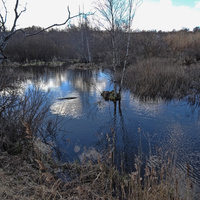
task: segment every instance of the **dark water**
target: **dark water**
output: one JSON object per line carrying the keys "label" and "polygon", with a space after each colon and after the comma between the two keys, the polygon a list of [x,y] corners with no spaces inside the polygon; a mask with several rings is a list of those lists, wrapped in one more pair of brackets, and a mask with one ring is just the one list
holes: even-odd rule
{"label": "dark water", "polygon": [[[189,163],[193,170],[193,178],[200,186],[200,127],[199,108],[193,108],[185,101],[176,101],[176,100],[165,102],[161,100],[142,102],[127,90],[122,91],[122,99],[120,105],[109,101],[104,101],[99,93],[104,90],[111,90],[113,87],[109,80],[109,75],[108,71],[96,70],[73,70],[61,68],[59,69],[52,69],[44,68],[41,70],[26,69],[23,73],[29,78],[24,84],[28,87],[34,84],[39,85],[43,91],[47,91],[50,89],[53,96],[51,109],[50,109],[52,117],[59,115],[62,119],[62,128],[58,135],[57,140],[60,147],[64,153],[66,160],[72,161],[77,159],[81,160],[88,155],[94,158],[101,157],[102,151],[106,147],[105,140],[107,134],[112,137],[112,130],[115,134],[115,152],[116,162],[120,162],[122,155],[128,171],[134,168],[134,156],[142,147],[144,157],[149,155],[149,153],[154,154],[159,147],[164,152],[168,151],[175,152],[176,156],[177,166],[181,169],[186,169],[186,164]],[[57,100],[66,97],[76,97],[76,99],[66,100]]]}

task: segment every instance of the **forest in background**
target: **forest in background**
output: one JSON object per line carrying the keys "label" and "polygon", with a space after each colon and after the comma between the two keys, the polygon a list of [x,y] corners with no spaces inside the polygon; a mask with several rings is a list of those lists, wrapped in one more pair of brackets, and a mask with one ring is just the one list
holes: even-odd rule
{"label": "forest in background", "polygon": [[[138,156],[132,157],[135,161],[135,170],[129,174],[124,171],[117,171],[114,161],[113,146],[115,137],[115,133],[111,131],[112,137],[107,138],[110,148],[105,150],[104,160],[98,160],[98,163],[71,163],[64,165],[52,161],[52,149],[47,153],[42,151],[36,145],[40,137],[45,147],[52,147],[50,142],[46,145],[46,139],[55,136],[59,127],[59,123],[48,118],[49,106],[49,97],[42,92],[38,88],[34,88],[21,95],[18,90],[22,87],[21,83],[24,77],[20,77],[9,67],[0,66],[0,92],[3,94],[0,99],[0,150],[1,154],[0,175],[0,196],[4,199],[192,199],[192,192],[193,186],[190,180],[191,168],[188,163],[185,175],[181,177],[176,169],[173,155],[165,154],[165,158],[161,156],[160,151],[157,152],[159,160],[157,165],[150,164],[151,156],[146,163],[142,163],[142,152],[138,152]],[[46,31],[40,27],[32,27],[21,30],[16,30],[16,23],[21,14],[26,11],[26,7],[18,12],[18,0],[16,0],[15,13],[15,19],[12,30],[8,31],[5,26],[7,17],[6,1],[2,0],[5,10],[5,18],[0,14],[1,23],[3,32],[1,46],[0,59],[9,61],[14,66],[33,63],[61,61],[65,63],[93,63],[113,66],[114,72],[116,66],[121,70],[127,58],[127,66],[131,66],[126,70],[125,85],[131,89],[133,93],[143,99],[154,99],[158,98],[169,99],[186,97],[191,104],[199,105],[200,82],[199,84],[200,72],[198,63],[200,59],[200,28],[194,28],[193,32],[186,29],[171,32],[153,31],[139,31],[133,32],[130,28],[134,13],[129,13],[129,19],[124,30],[123,23],[114,15],[112,3],[110,9],[113,19],[109,28],[104,31],[97,28],[91,28],[87,21],[76,26],[73,25],[63,30],[53,29]],[[122,85],[120,73],[114,73],[113,83]],[[70,180],[63,181],[59,176],[60,172],[69,176]],[[130,33],[130,50],[127,55],[128,46]],[[69,16],[64,24],[73,17]],[[146,171],[143,175],[141,170]],[[6,56],[4,57],[4,48]]]}
{"label": "forest in background", "polygon": [[[81,63],[106,63],[107,66],[112,63],[111,56],[112,58],[112,42],[109,33],[95,28],[91,28],[87,23],[76,26],[74,25],[63,30],[53,29],[41,33],[32,37],[24,37],[23,33],[19,32],[11,38],[5,51],[8,58],[13,62],[27,63],[35,61],[51,62],[52,61],[61,61],[66,62],[70,60]],[[157,58],[166,59],[174,63],[182,64],[186,65],[195,64],[200,60],[200,30],[198,27],[191,31],[185,29],[178,31],[166,32],[158,31],[142,31],[132,32],[131,35],[130,52],[128,60],[128,64],[132,64],[145,59]],[[124,58],[126,54],[126,45],[127,41],[126,32],[118,30],[116,32],[117,46],[116,46],[118,54],[117,59],[118,66],[123,65]],[[32,27],[24,29],[24,32],[33,33],[43,29],[39,27]]]}

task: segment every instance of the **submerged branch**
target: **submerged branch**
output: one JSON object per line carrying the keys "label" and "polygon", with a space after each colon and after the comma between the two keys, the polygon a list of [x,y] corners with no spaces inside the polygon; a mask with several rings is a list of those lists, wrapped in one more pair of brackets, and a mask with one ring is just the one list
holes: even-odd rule
{"label": "submerged branch", "polygon": [[68,97],[64,98],[60,98],[57,100],[69,100],[79,98],[77,97]]}

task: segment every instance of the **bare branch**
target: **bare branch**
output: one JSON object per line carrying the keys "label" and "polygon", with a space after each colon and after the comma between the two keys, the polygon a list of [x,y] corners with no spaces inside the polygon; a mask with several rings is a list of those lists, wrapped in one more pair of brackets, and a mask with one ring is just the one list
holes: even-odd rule
{"label": "bare branch", "polygon": [[32,36],[37,35],[50,29],[54,27],[62,26],[66,24],[68,24],[66,23],[72,19],[84,14],[85,15],[84,13],[80,13],[76,15],[72,16],[71,15],[70,11],[69,6],[67,7],[68,11],[68,17],[63,23],[55,24],[52,25],[42,29],[43,30],[38,31],[34,33],[27,33],[22,29],[18,29],[12,32],[8,35],[7,35],[6,39],[7,41],[10,37],[18,32],[20,32],[24,33],[25,37],[29,37]]}
{"label": "bare branch", "polygon": [[[87,15],[83,13],[81,13],[73,16],[72,17],[70,12],[69,5],[67,8],[68,12],[68,16],[66,20],[62,23],[54,24],[45,28],[42,29],[34,33],[27,33],[22,29],[16,29],[18,19],[26,10],[26,4],[24,8],[19,11],[19,1],[21,0],[15,0],[14,15],[15,13],[15,15],[11,30],[10,31],[6,31],[6,24],[8,11],[7,10],[6,4],[6,0],[0,0],[3,4],[3,12],[0,12],[0,65],[3,59],[5,58],[4,53],[3,53],[7,45],[8,40],[15,34],[18,32],[22,32],[25,36],[26,37],[28,37],[36,35],[48,30],[49,29],[56,27],[65,25],[70,20],[77,17],[81,15]],[[4,14],[1,14],[5,12],[5,16],[2,15]],[[93,15],[91,14],[86,14],[89,15]]]}
{"label": "bare branch", "polygon": [[9,40],[9,38],[18,32],[22,32],[25,36],[25,37],[29,37],[32,36],[37,35],[50,29],[54,27],[62,26],[66,24],[68,24],[66,23],[72,19],[84,14],[85,15],[87,14],[82,13],[76,14],[78,15],[71,16],[70,10],[68,5],[67,7],[68,11],[68,17],[63,23],[55,24],[52,25],[42,29],[43,30],[38,31],[34,33],[27,33],[22,29],[18,29],[12,32],[11,30],[10,34],[7,35],[5,40],[7,40],[5,41]]}
{"label": "bare branch", "polygon": [[68,18],[62,23],[58,24],[54,24],[43,29],[39,31],[32,34],[25,33],[26,38],[27,37],[39,34],[42,32],[43,32],[54,27],[62,26],[66,24],[67,24],[68,21],[81,15],[83,15],[83,13],[80,13],[76,15],[72,16],[71,15],[70,11],[69,6],[67,6],[68,14]]}
{"label": "bare branch", "polygon": [[15,31],[17,21],[19,17],[20,17],[22,13],[26,11],[26,5],[22,11],[21,10],[19,14],[17,10],[19,5],[19,0],[16,0],[15,9],[14,8],[15,16],[15,17],[11,31],[11,33]]}
{"label": "bare branch", "polygon": [[7,20],[7,15],[8,11],[7,13],[7,8],[4,0],[2,0],[4,11],[5,9],[5,14],[4,18],[3,16],[0,12],[0,29],[1,27],[2,31],[5,31],[6,27],[5,29],[5,24]]}
{"label": "bare branch", "polygon": [[[119,95],[120,93],[124,78],[124,74],[126,69],[127,61],[129,56],[130,40],[130,36],[132,23],[137,9],[141,4],[143,0],[98,0],[97,6],[96,8],[97,10],[100,14],[101,18],[97,19],[97,20],[102,26],[105,29],[109,32],[112,43],[112,62],[114,74],[115,79],[116,77],[116,69],[117,65],[120,65],[119,61],[118,61],[120,57],[119,52],[120,54],[120,44],[119,37],[120,31],[127,32],[126,52],[124,58],[123,73],[122,71],[121,83],[119,87]],[[116,81],[114,81],[114,96],[117,97],[117,90]],[[103,22],[100,21],[103,20]]]}

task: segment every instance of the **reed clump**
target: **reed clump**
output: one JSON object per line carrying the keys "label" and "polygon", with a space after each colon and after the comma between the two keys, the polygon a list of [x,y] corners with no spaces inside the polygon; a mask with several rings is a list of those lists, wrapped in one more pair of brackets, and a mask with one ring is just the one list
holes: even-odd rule
{"label": "reed clump", "polygon": [[126,75],[125,85],[133,91],[135,95],[139,96],[142,99],[149,99],[147,98],[154,99],[158,98],[169,99],[176,98],[180,99],[188,96],[191,100],[195,98],[197,99],[200,88],[199,80],[200,74],[200,67],[197,65],[192,65],[188,66],[180,65],[174,63],[170,60],[166,59],[153,58],[147,59],[139,62],[128,69]]}
{"label": "reed clump", "polygon": [[[157,157],[150,160],[143,166],[140,156],[135,156],[135,169],[132,173],[119,172],[113,164],[112,161],[112,156],[105,159],[108,161],[99,161],[95,164],[90,161],[84,164],[76,163],[68,163],[59,165],[49,160],[41,160],[38,158],[31,162],[26,161],[20,155],[11,155],[6,152],[1,152],[0,177],[0,186],[1,184],[0,195],[1,199],[75,199],[111,199],[138,200],[173,199],[177,200],[188,199],[194,199],[192,191],[192,186],[189,178],[189,174],[186,173],[185,177],[180,175],[175,167],[172,159],[170,158],[166,161],[161,160]],[[144,173],[142,176],[142,168],[144,168]],[[110,152],[108,155],[113,155]]]}

